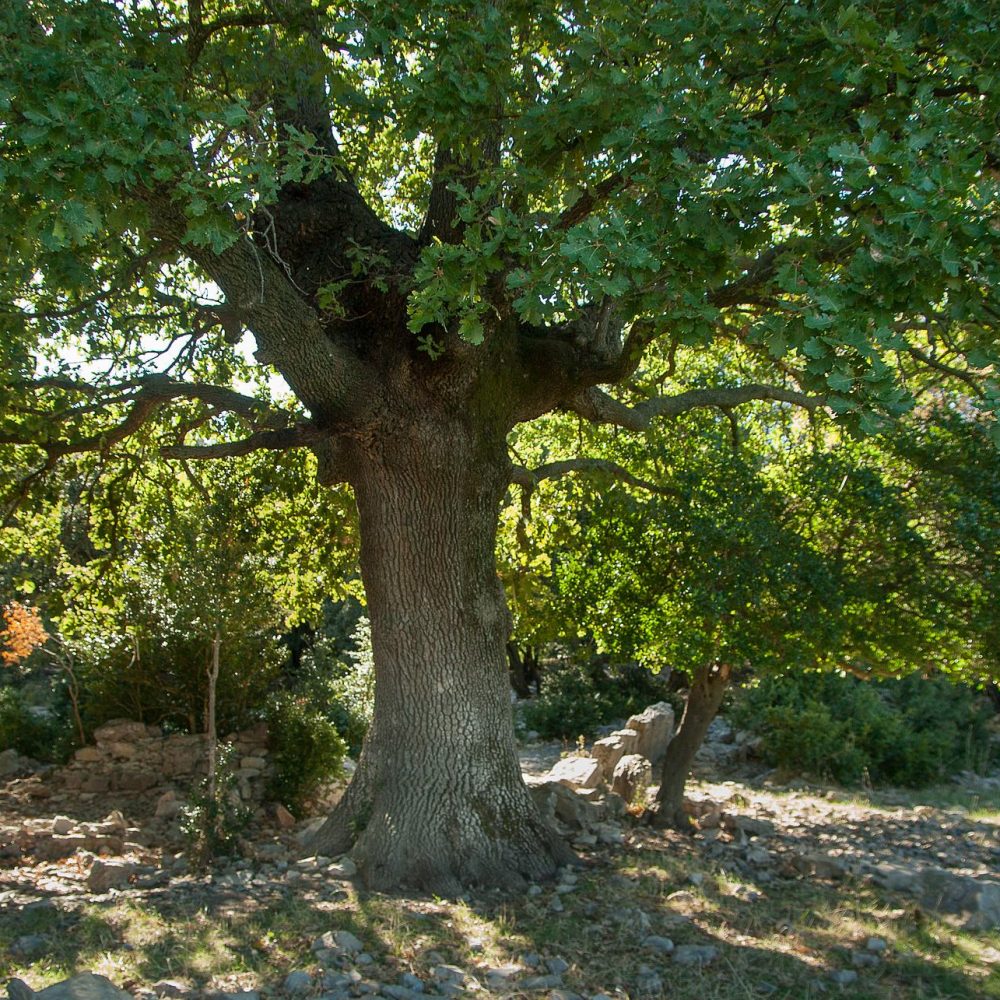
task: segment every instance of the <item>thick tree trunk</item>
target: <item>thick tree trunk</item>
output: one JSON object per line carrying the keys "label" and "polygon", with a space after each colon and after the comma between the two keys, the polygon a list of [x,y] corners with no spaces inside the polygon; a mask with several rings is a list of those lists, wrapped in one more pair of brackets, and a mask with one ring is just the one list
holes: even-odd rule
{"label": "thick tree trunk", "polygon": [[326,853],[352,852],[366,885],[376,889],[407,884],[441,894],[454,894],[468,884],[511,886],[548,875],[573,855],[541,818],[523,782],[514,743],[505,648],[511,622],[495,567],[494,548],[498,509],[508,483],[507,455],[502,438],[486,443],[460,422],[410,427],[389,439],[360,448],[351,466],[361,522],[361,562],[371,624],[376,676],[374,717],[352,785],[309,848]]}
{"label": "thick tree trunk", "polygon": [[653,824],[661,828],[690,829],[691,822],[683,807],[683,793],[697,752],[703,741],[711,721],[715,718],[731,676],[731,668],[726,664],[712,664],[704,667],[696,673],[692,681],[679,728],[676,734],[669,744],[661,768],[661,781],[652,815]]}

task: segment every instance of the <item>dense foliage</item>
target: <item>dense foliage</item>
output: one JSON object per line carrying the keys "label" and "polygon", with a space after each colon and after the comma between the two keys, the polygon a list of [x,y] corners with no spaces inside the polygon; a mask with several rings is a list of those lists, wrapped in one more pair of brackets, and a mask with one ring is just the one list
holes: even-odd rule
{"label": "dense foliage", "polygon": [[[941,544],[931,527],[897,520],[910,492],[880,461],[846,482],[846,518],[830,487],[843,462],[835,455],[799,469],[773,457],[793,406],[819,416],[818,433],[872,432],[917,406],[958,406],[983,440],[998,438],[998,194],[996,14],[991,5],[945,2],[686,3],[414,3],[194,0],[15,0],[0,11],[0,226],[0,467],[9,486],[3,517],[24,538],[30,498],[46,495],[75,455],[106,483],[130,482],[154,452],[180,463],[307,447],[318,479],[354,487],[364,527],[362,558],[379,690],[371,732],[386,745],[366,755],[322,846],[358,849],[368,881],[387,887],[407,877],[452,892],[464,881],[501,882],[554,870],[559,860],[515,771],[500,679],[507,620],[491,558],[497,509],[511,476],[529,493],[549,478],[597,467],[621,482],[653,482],[651,501],[608,487],[603,519],[573,509],[569,527],[597,556],[564,554],[553,574],[596,609],[614,591],[617,610],[588,628],[648,659],[704,670],[845,656],[856,669],[891,669],[929,649],[972,650],[967,633],[937,623],[951,593],[932,584]],[[157,567],[121,565],[107,659],[121,667],[154,655],[132,624],[169,636],[163,676],[191,662],[225,612],[206,582],[191,580],[198,608],[177,597],[168,553]],[[723,464],[710,444],[678,452],[685,437],[721,438],[690,412],[733,410],[763,400],[771,417],[745,457]],[[267,558],[224,530],[220,550],[207,549],[207,577],[246,573],[237,611],[269,591]],[[659,435],[646,453],[632,442],[598,463],[568,418]],[[559,445],[512,470],[507,451],[516,428],[557,411]],[[446,807],[431,815],[403,803],[433,763]],[[986,634],[990,604],[970,585],[959,589],[968,623]],[[917,566],[912,630],[888,623],[888,603],[914,596],[905,577]],[[236,616],[223,622],[230,645],[266,641]],[[545,569],[536,555],[516,566],[512,588]],[[74,601],[64,631],[86,633],[84,602]],[[471,722],[449,747],[438,734],[457,715]],[[877,529],[873,540],[851,527],[857,510]],[[981,550],[972,523],[954,551]],[[653,545],[634,529],[647,519]],[[199,698],[183,708],[193,726]]]}
{"label": "dense foliage", "polygon": [[848,784],[919,786],[947,779],[961,770],[987,770],[993,763],[990,736],[986,723],[992,713],[981,696],[940,676],[928,677],[916,674],[897,679],[865,682],[851,676],[796,674],[763,678],[738,693],[729,719],[761,736],[761,751],[766,761],[788,773],[803,773]]}

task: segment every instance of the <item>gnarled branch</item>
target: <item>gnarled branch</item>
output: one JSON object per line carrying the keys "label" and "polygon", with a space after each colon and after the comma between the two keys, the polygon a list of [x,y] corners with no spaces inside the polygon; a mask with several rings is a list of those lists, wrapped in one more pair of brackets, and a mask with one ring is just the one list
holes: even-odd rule
{"label": "gnarled branch", "polygon": [[610,476],[627,484],[655,493],[686,499],[685,495],[675,488],[664,486],[636,476],[619,464],[609,460],[594,458],[576,458],[551,462],[531,469],[524,466],[514,466],[511,471],[511,481],[529,493],[533,492],[541,482],[574,473],[583,474],[599,473]]}
{"label": "gnarled branch", "polygon": [[285,450],[313,445],[324,437],[325,433],[311,424],[305,423],[291,427],[271,430],[262,430],[237,441],[198,445],[178,444],[160,448],[160,454],[167,459],[198,460],[238,457],[259,450]]}
{"label": "gnarled branch", "polygon": [[759,400],[769,400],[797,405],[812,411],[825,404],[825,397],[768,385],[750,384],[741,387],[690,390],[671,396],[658,396],[633,406],[622,403],[597,387],[588,389],[563,402],[563,407],[595,423],[613,424],[630,430],[645,431],[654,418],[676,416],[696,408],[717,407],[725,409]]}

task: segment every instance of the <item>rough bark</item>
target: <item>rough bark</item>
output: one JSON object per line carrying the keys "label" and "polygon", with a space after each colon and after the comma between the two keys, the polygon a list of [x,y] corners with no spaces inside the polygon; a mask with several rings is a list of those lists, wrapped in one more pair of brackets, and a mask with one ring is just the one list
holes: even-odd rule
{"label": "rough bark", "polygon": [[425,413],[404,428],[355,448],[351,465],[361,524],[361,563],[371,623],[376,679],[374,719],[350,788],[309,849],[333,854],[351,849],[363,879],[373,889],[406,884],[440,894],[457,894],[465,884],[512,886],[549,875],[572,856],[553,830],[543,822],[522,780],[514,742],[505,649],[511,622],[493,560],[497,515],[509,478],[503,434],[490,440],[465,421],[431,421]]}
{"label": "rough bark", "polygon": [[710,664],[698,671],[692,681],[681,722],[676,734],[669,744],[661,768],[660,785],[651,817],[653,824],[661,828],[690,829],[690,820],[683,808],[683,795],[695,755],[703,741],[711,721],[715,718],[731,676],[731,667],[726,664]]}

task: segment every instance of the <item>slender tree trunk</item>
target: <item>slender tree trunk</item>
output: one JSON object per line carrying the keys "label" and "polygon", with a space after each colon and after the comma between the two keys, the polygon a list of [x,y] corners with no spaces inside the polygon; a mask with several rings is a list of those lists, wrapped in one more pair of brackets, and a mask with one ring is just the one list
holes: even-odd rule
{"label": "slender tree trunk", "polygon": [[365,883],[376,889],[406,884],[441,894],[456,894],[467,884],[515,886],[527,879],[546,877],[573,855],[541,818],[523,782],[514,743],[505,646],[511,622],[493,560],[498,510],[509,480],[503,437],[489,443],[458,422],[415,427],[360,450],[351,466],[361,524],[361,563],[371,625],[376,677],[374,717],[350,788],[309,849],[334,854],[351,849]]}
{"label": "slender tree trunk", "polygon": [[528,677],[528,661],[530,654],[530,647],[526,648],[523,654],[517,644],[509,640],[506,645],[506,650],[510,671],[510,682],[513,689],[519,698],[528,698],[531,694],[531,689]]}
{"label": "slender tree trunk", "polygon": [[731,667],[726,664],[711,664],[700,669],[693,678],[678,731],[669,744],[661,768],[661,781],[652,815],[653,825],[684,830],[690,828],[690,820],[683,808],[683,793],[697,752],[703,741],[708,728],[717,713],[731,676]]}
{"label": "slender tree trunk", "polygon": [[216,692],[220,666],[220,651],[221,637],[217,628],[212,642],[210,666],[207,671],[208,681],[208,697],[206,719],[208,764],[207,787],[209,801],[214,804],[216,800],[216,777],[218,752],[216,718]]}

